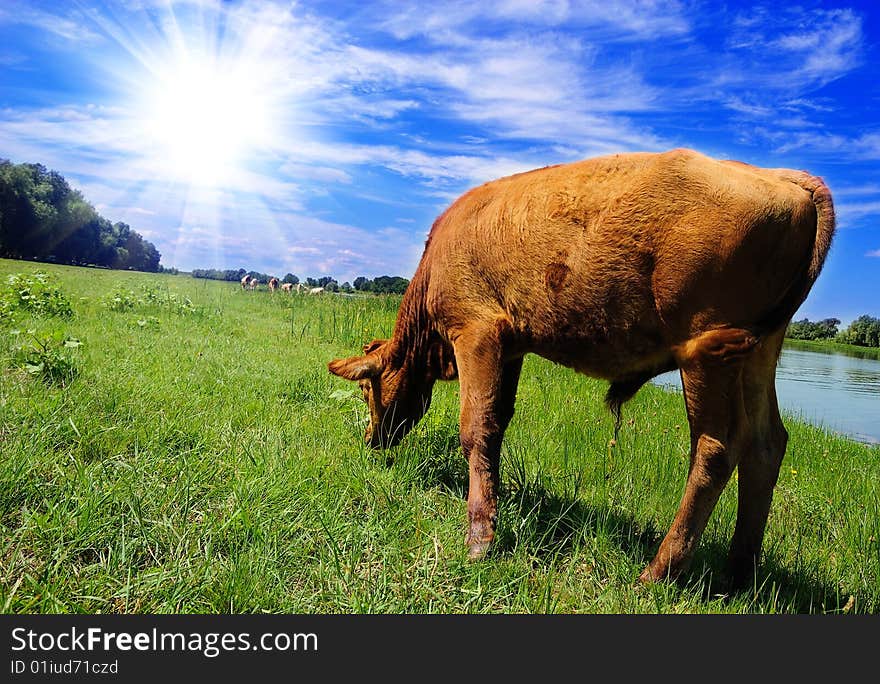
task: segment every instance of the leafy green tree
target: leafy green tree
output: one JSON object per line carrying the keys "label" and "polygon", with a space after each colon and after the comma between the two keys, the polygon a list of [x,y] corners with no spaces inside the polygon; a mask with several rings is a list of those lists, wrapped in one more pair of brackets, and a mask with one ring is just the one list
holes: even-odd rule
{"label": "leafy green tree", "polygon": [[251,277],[256,279],[258,283],[263,284],[267,283],[273,276],[267,274],[254,271],[250,271],[249,274]]}
{"label": "leafy green tree", "polygon": [[403,294],[410,281],[401,277],[379,276],[373,280],[371,291],[382,294]]}
{"label": "leafy green tree", "polygon": [[31,259],[80,265],[93,265],[151,271],[159,270],[160,255],[154,246],[124,223],[113,224],[98,214],[77,189],[72,189],[62,175],[39,164],[13,164],[7,160],[0,160],[0,256],[23,259]]}
{"label": "leafy green tree", "polygon": [[862,315],[853,321],[839,336],[840,341],[850,344],[869,347],[880,347],[880,319],[872,317],[868,315]]}
{"label": "leafy green tree", "polygon": [[361,276],[354,280],[354,289],[358,291],[367,292],[373,292],[379,294],[402,294],[406,289],[409,283],[407,279],[397,276],[393,276],[395,277],[384,275],[371,280],[365,277]]}
{"label": "leafy green tree", "polygon": [[786,334],[787,337],[794,339],[812,340],[825,339],[832,339],[836,337],[838,333],[838,327],[841,322],[839,319],[833,318],[824,319],[818,322],[812,322],[805,318],[799,321],[795,321],[790,324]]}

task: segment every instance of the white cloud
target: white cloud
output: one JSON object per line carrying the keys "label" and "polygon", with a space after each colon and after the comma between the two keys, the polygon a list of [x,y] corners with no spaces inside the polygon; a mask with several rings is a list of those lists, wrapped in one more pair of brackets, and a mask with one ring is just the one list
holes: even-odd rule
{"label": "white cloud", "polygon": [[418,35],[430,38],[446,38],[448,34],[479,26],[513,23],[525,23],[541,27],[589,28],[606,39],[635,40],[645,37],[655,38],[687,33],[691,25],[684,15],[682,3],[676,2],[625,0],[584,0],[572,2],[565,0],[502,0],[490,3],[480,3],[467,0],[459,0],[432,7],[417,1],[393,0],[389,2],[372,4],[376,23],[399,39],[408,39]]}
{"label": "white cloud", "polygon": [[833,10],[819,15],[819,21],[810,26],[807,33],[786,37],[799,40],[800,45],[790,47],[793,51],[802,53],[803,66],[797,75],[813,79],[821,85],[835,79],[851,70],[860,63],[863,38],[861,19],[850,10]]}
{"label": "white cloud", "polygon": [[830,112],[834,111],[834,107],[829,104],[814,99],[800,98],[795,98],[781,103],[780,108],[784,110],[795,111],[811,110],[817,112]]}
{"label": "white cloud", "polygon": [[[806,9],[796,6],[782,8],[750,8],[751,17],[741,15],[732,23],[728,46],[727,62],[722,79],[728,86],[743,87],[752,92],[760,92],[765,89],[799,95],[818,88],[848,73],[861,64],[864,42],[861,17],[849,9]],[[796,96],[787,101],[789,105],[804,99]]]}
{"label": "white cloud", "polygon": [[870,132],[861,135],[853,141],[852,145],[854,154],[863,159],[870,159],[875,160],[880,159],[880,132]]}
{"label": "white cloud", "polygon": [[880,200],[869,201],[856,203],[837,203],[834,209],[841,220],[852,221],[863,218],[867,216],[876,216],[880,215]]}
{"label": "white cloud", "polygon": [[[587,150],[651,149],[663,146],[657,137],[632,125],[623,115],[656,108],[659,94],[632,66],[621,64],[598,64],[597,47],[576,40],[555,35],[516,35],[479,40],[458,35],[454,51],[435,46],[425,54],[408,54],[350,46],[347,52],[361,79],[390,88],[432,88],[438,92],[421,105],[425,112],[476,124],[492,136],[576,145]],[[601,145],[590,144],[590,139],[603,141]],[[431,102],[442,102],[442,110]]]}
{"label": "white cloud", "polygon": [[774,137],[779,143],[776,152],[785,153],[795,150],[803,149],[819,155],[834,156],[845,154],[855,161],[873,161],[880,160],[880,133],[874,132],[864,133],[855,137],[848,137],[842,134],[816,130],[791,133],[783,131],[767,132],[768,137]]}
{"label": "white cloud", "polygon": [[18,0],[5,0],[4,7],[0,7],[0,24],[8,24],[32,27],[74,43],[94,43],[100,41],[100,36],[89,26],[87,21],[76,8],[66,7],[67,3],[61,4],[61,14],[57,13],[60,7],[55,6],[56,12],[51,12],[33,7],[32,3],[22,2]]}
{"label": "white cloud", "polygon": [[7,69],[19,69],[24,68],[23,65],[27,64],[29,58],[25,55],[17,52],[4,52],[0,54],[0,67]]}
{"label": "white cloud", "polygon": [[876,183],[864,183],[866,184],[836,187],[834,192],[835,197],[850,196],[880,195],[880,184]]}
{"label": "white cloud", "polygon": [[880,258],[880,249],[875,249],[877,250],[872,250],[866,253],[865,257],[873,257]]}
{"label": "white cloud", "polygon": [[338,144],[312,142],[302,142],[286,152],[289,160],[287,166],[300,162],[347,166],[367,165],[382,166],[405,176],[417,178],[429,183],[444,182],[480,182],[530,169],[541,164],[507,156],[486,156],[459,154],[450,155],[428,150],[408,149],[390,145]]}
{"label": "white cloud", "polygon": [[312,247],[295,245],[287,249],[288,254],[295,256],[304,255],[319,255],[322,251],[316,247]]}
{"label": "white cloud", "polygon": [[288,177],[299,178],[312,181],[319,181],[323,183],[329,183],[350,185],[353,181],[352,175],[344,170],[339,168],[301,163],[297,163],[292,161],[287,161],[278,168],[278,172]]}
{"label": "white cloud", "polygon": [[737,96],[731,96],[723,103],[727,108],[738,112],[760,118],[764,118],[773,115],[775,110],[770,106],[748,102]]}

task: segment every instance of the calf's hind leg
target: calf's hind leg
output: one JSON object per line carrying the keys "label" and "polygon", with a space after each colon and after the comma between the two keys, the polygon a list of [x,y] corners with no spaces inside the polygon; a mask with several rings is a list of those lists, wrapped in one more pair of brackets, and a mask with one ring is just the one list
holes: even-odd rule
{"label": "calf's hind leg", "polygon": [[780,417],[775,388],[775,370],[785,331],[781,331],[761,345],[743,369],[743,386],[746,409],[752,429],[750,439],[744,447],[738,467],[738,508],[736,526],[730,549],[729,560],[732,590],[742,588],[754,579],[772,499],[773,492],[787,445],[788,435]]}
{"label": "calf's hind leg", "polygon": [[752,339],[744,339],[741,346],[731,339],[721,346],[696,344],[688,345],[688,358],[681,358],[681,373],[691,437],[690,466],[684,493],[675,518],[656,555],[641,574],[640,581],[645,582],[677,577],[687,570],[709,518],[740,457],[744,436],[748,434],[748,419],[744,406],[742,378],[742,360],[753,343]]}
{"label": "calf's hind leg", "polygon": [[497,499],[500,480],[500,450],[504,432],[513,415],[516,391],[522,364],[522,357],[504,362],[500,336],[498,329],[487,331],[472,331],[456,340],[454,345],[460,385],[460,434],[463,453],[469,464],[468,516],[469,524],[467,539],[469,559],[477,560],[486,555],[494,538],[497,520]]}

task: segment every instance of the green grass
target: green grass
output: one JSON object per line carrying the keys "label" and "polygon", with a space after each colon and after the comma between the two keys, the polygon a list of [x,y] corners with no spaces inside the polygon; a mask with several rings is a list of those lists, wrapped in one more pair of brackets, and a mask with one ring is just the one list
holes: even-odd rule
{"label": "green grass", "polygon": [[[326,361],[358,352],[365,341],[391,333],[398,298],[309,297],[241,291],[238,284],[167,276],[0,261],[0,289],[8,274],[44,270],[53,276],[75,309],[72,318],[36,317],[20,312],[0,327],[0,603],[4,612],[252,612],[484,612],[701,613],[880,612],[880,451],[787,419],[791,439],[773,505],[765,544],[766,558],[753,591],[725,597],[720,577],[735,518],[735,485],[728,486],[706,530],[692,572],[684,583],[640,587],[634,582],[667,529],[678,504],[687,471],[688,432],[681,397],[647,385],[626,408],[619,442],[609,447],[613,424],[601,404],[605,385],[534,357],[526,359],[515,415],[503,448],[500,528],[496,552],[481,563],[468,563],[465,546],[467,469],[458,447],[457,383],[438,384],[431,412],[402,444],[389,452],[372,452],[361,443],[366,411],[353,385],[327,373]],[[60,349],[78,370],[69,383],[53,382],[15,363],[13,329],[80,340],[80,347]],[[113,308],[119,291],[132,292],[132,307]]]}

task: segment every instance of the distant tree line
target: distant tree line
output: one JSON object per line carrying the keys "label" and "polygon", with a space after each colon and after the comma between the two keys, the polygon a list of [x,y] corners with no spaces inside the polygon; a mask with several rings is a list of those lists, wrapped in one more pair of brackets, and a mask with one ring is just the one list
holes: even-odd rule
{"label": "distant tree line", "polygon": [[830,340],[859,346],[874,347],[880,347],[880,319],[864,315],[856,319],[843,331],[837,330],[842,321],[832,318],[816,322],[812,322],[805,318],[799,321],[793,321],[789,326],[785,336],[792,339],[813,340]]}
{"label": "distant tree line", "polygon": [[159,270],[160,254],[154,246],[124,222],[113,223],[100,215],[78,190],[72,189],[62,175],[39,164],[15,164],[0,158],[0,257],[35,260],[76,265],[93,265],[113,268],[155,272]]}
{"label": "distant tree line", "polygon": [[239,282],[246,274],[262,283],[266,283],[272,276],[267,274],[254,271],[249,271],[243,268],[222,270],[218,269],[193,269],[190,274],[194,278],[198,278],[227,281]]}
{"label": "distant tree line", "polygon": [[833,318],[823,319],[822,321],[812,322],[805,318],[799,321],[794,321],[790,323],[787,331],[786,336],[793,339],[810,340],[833,339],[838,335],[838,327],[841,323],[840,319]]}
{"label": "distant tree line", "polygon": [[880,347],[880,319],[866,315],[862,315],[851,323],[846,330],[841,333],[839,339],[843,342],[854,345],[872,347]]}
{"label": "distant tree line", "polygon": [[[310,288],[321,287],[330,292],[344,292],[348,293],[359,292],[379,294],[403,294],[410,281],[402,277],[382,276],[372,279],[361,276],[355,279],[353,285],[346,281],[340,285],[334,278],[327,276],[316,278],[307,276],[303,282],[297,275],[288,272],[280,281],[284,283],[297,284],[301,282]],[[193,269],[191,273],[192,277],[226,281],[232,281],[239,282],[246,274],[256,278],[261,283],[266,283],[273,276],[268,274],[240,269]]]}
{"label": "distant tree line", "polygon": [[353,284],[355,290],[380,294],[400,294],[404,293],[410,281],[401,277],[383,275],[371,280],[364,277],[360,277],[356,278]]}

